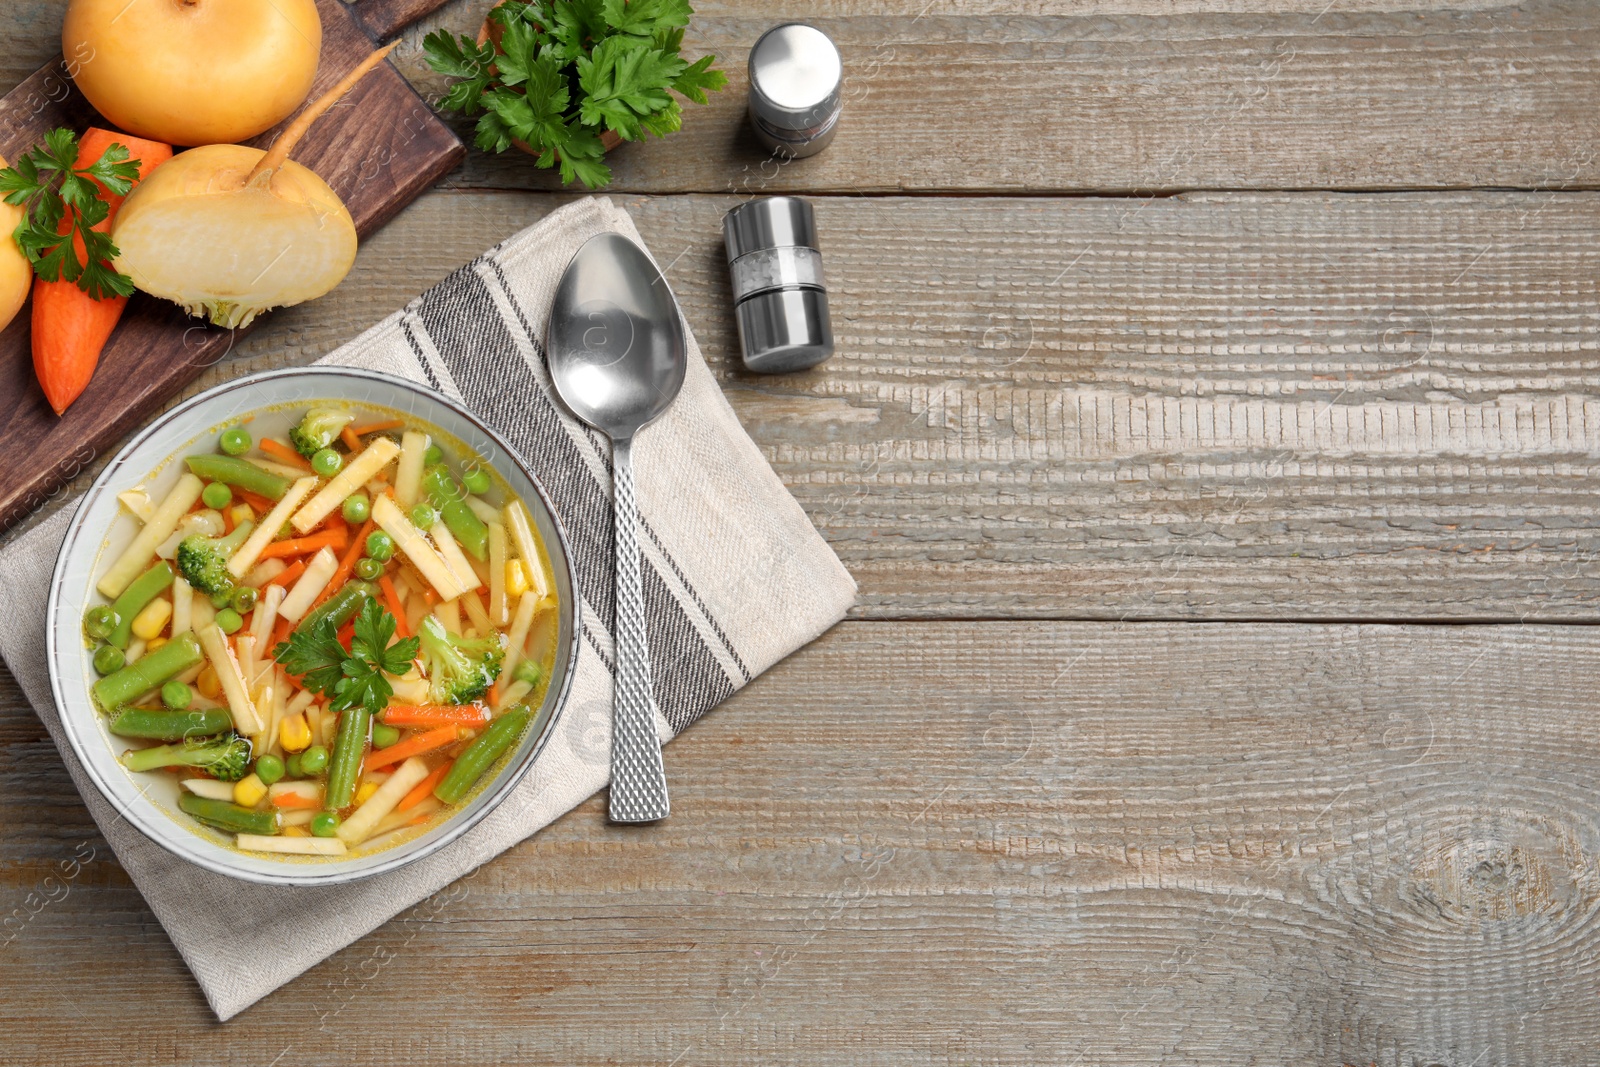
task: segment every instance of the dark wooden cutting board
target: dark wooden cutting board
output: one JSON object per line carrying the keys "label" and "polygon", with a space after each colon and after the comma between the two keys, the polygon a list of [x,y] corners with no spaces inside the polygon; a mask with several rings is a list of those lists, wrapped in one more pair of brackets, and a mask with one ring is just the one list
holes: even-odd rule
{"label": "dark wooden cutting board", "polygon": [[[188,316],[172,304],[136,292],[104,352],[91,384],[62,417],[55,416],[33,376],[27,306],[0,335],[0,482],[0,531],[24,516],[205,369],[223,358],[244,331],[227,331]],[[465,147],[392,66],[385,62],[365,77],[341,103],[316,122],[293,156],[325,179],[345,202],[362,237],[372,233],[463,159]],[[323,23],[323,43],[316,83],[307,99],[315,99],[374,50],[375,43],[446,2],[442,0],[317,0]],[[0,154],[12,161],[55,127],[110,126],[84,101],[59,62],[43,68],[0,99]],[[276,128],[251,143],[264,146],[277,136]]]}

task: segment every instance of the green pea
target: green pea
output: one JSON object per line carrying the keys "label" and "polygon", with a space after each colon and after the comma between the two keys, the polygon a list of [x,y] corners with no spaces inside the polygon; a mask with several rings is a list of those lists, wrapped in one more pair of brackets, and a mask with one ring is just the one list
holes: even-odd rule
{"label": "green pea", "polygon": [[323,448],[315,453],[310,460],[313,471],[319,475],[330,478],[337,474],[343,466],[343,458],[340,453],[330,448]]}
{"label": "green pea", "polygon": [[301,778],[305,774],[302,763],[302,754],[296,753],[290,755],[287,759],[285,765],[286,775],[291,778]]}
{"label": "green pea", "polygon": [[254,609],[258,602],[260,594],[257,589],[246,586],[240,586],[235,589],[230,599],[230,607],[241,615]]}
{"label": "green pea", "polygon": [[183,710],[189,706],[193,698],[192,690],[185,682],[174,679],[165,683],[161,688],[160,692],[162,703],[168,708],[174,710]]}
{"label": "green pea", "polygon": [[365,522],[370,517],[370,501],[365,493],[355,493],[345,499],[342,506],[342,516],[349,523],[356,524]]}
{"label": "green pea", "polygon": [[489,472],[480,464],[476,462],[464,466],[462,474],[462,484],[469,493],[481,495],[487,492],[491,487],[492,481]]}
{"label": "green pea", "polygon": [[119,620],[117,613],[110,605],[102,604],[90,608],[85,612],[84,625],[85,634],[91,639],[98,641],[106,640],[116,628]]}
{"label": "green pea", "polygon": [[226,483],[216,482],[211,482],[202,489],[201,499],[206,507],[219,510],[226,507],[232,502],[233,496],[231,488]]}
{"label": "green pea", "polygon": [[392,557],[395,549],[394,541],[389,534],[381,530],[374,530],[367,536],[365,550],[367,557],[379,562],[386,562]]}
{"label": "green pea", "polygon": [[235,456],[243,455],[253,447],[253,440],[249,432],[242,427],[231,427],[220,434],[218,443],[221,451],[228,455]]}
{"label": "green pea", "polygon": [[413,524],[423,531],[429,530],[438,520],[438,513],[429,503],[419,503],[410,511],[410,518]]}
{"label": "green pea", "polygon": [[383,564],[369,557],[363,557],[356,562],[354,569],[358,578],[367,581],[376,581],[382,573],[384,568]]}
{"label": "green pea", "polygon": [[443,453],[441,448],[436,444],[430,444],[424,452],[424,463],[427,465],[432,465],[440,462],[443,458]]}
{"label": "green pea", "polygon": [[231,607],[225,607],[217,612],[215,616],[215,623],[222,632],[230,635],[238,631],[243,625],[241,614]]}
{"label": "green pea", "polygon": [[94,653],[92,663],[97,673],[101,675],[107,675],[119,670],[126,664],[126,657],[123,651],[115,646],[107,644],[100,647]]}
{"label": "green pea", "polygon": [[281,780],[286,772],[284,761],[275,755],[269,753],[261,756],[256,760],[253,771],[264,784],[271,785]]}
{"label": "green pea", "polygon": [[313,836],[324,838],[335,837],[341,821],[336,813],[329,811],[322,811],[313,816],[310,825],[310,829]]}
{"label": "green pea", "polygon": [[325,746],[318,744],[309,747],[299,754],[299,763],[301,771],[304,775],[317,775],[326,770],[329,760],[329,752]]}
{"label": "green pea", "polygon": [[392,726],[382,723],[374,723],[371,729],[371,738],[374,748],[387,748],[400,740],[400,730]]}

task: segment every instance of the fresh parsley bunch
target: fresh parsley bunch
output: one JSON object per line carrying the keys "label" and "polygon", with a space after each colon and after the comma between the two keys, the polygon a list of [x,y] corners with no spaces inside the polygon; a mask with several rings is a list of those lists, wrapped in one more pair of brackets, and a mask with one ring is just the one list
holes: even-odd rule
{"label": "fresh parsley bunch", "polygon": [[486,151],[502,152],[519,141],[535,154],[540,168],[558,164],[563,182],[581,181],[591,189],[608,183],[611,173],[603,160],[605,132],[630,142],[650,133],[660,137],[680,129],[683,115],[672,91],[700,105],[727,83],[724,72],[712,68],[714,55],[688,63],[678,53],[692,11],[687,0],[515,0],[494,8],[488,16],[496,32],[481,47],[472,38],[436,31],[425,38],[424,47],[433,70],[456,78],[440,107],[470,115],[479,114],[475,143]]}
{"label": "fresh parsley bunch", "polygon": [[[110,262],[119,252],[108,234],[92,229],[108,217],[110,208],[101,195],[101,186],[112,195],[125,196],[139,176],[139,161],[130,161],[128,147],[112,143],[97,160],[85,167],[77,168],[78,136],[68,128],[57,128],[47,132],[44,143],[23,154],[12,167],[0,169],[0,191],[7,203],[24,206],[25,215],[13,234],[19,248],[33,264],[36,274],[48,281],[64,280],[75,283],[97,301],[112,296],[130,296],[134,288],[131,279],[117,272]],[[86,254],[80,260],[76,241],[69,234],[75,231]],[[71,212],[71,227],[67,234],[62,233],[62,221]]]}
{"label": "fresh parsley bunch", "polygon": [[309,629],[292,631],[288,640],[274,647],[273,658],[292,674],[300,676],[304,687],[327,695],[329,711],[341,711],[361,705],[376,714],[384,708],[393,691],[387,675],[400,676],[409,670],[418,651],[419,640],[415,636],[390,644],[396,630],[396,619],[374,600],[369,600],[354,621],[350,653],[346,653],[338,638],[333,620],[325,617]]}

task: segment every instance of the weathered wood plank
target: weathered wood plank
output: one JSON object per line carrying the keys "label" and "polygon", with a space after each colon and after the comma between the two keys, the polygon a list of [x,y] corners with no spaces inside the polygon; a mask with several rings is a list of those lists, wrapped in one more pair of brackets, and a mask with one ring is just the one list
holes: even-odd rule
{"label": "weathered wood plank", "polygon": [[[596,801],[219,1029],[116,867],[96,856],[65,899],[40,911],[4,950],[0,1053],[7,1063],[292,1063],[802,1063],[1582,1063],[1600,1040],[1600,883],[1596,883],[1600,713],[1592,681],[1600,634],[1588,627],[1390,627],[1163,624],[846,624],[751,687],[667,750],[675,791],[674,818],[645,832],[606,826]],[[0,903],[8,911],[84,836],[83,817],[50,754],[13,743],[0,757]],[[14,737],[17,701],[5,693],[0,732]]]}
{"label": "weathered wood plank", "polygon": [[[626,198],[742,421],[861,584],[860,612],[876,617],[939,616],[1591,619],[1600,589],[1600,533],[1591,503],[1600,437],[1598,196],[1592,194],[1209,195],[1147,201],[827,198],[818,201],[840,353],[810,374],[765,379],[738,371],[717,219],[731,198]],[[204,386],[253,369],[307,362],[351,337],[472,256],[551,210],[558,199],[514,194],[437,194],[408,210],[365,247],[349,282],[321,301],[282,313],[201,381]]]}
{"label": "weathered wood plank", "polygon": [[[838,2],[782,6],[729,0],[700,3],[685,48],[719,56],[732,81],[709,108],[688,108],[683,130],[664,142],[629,146],[610,154],[616,192],[1152,192],[1207,188],[1583,188],[1600,184],[1600,164],[1593,149],[1600,112],[1600,27],[1584,0],[1540,0],[1523,4],[1394,2],[1190,3],[1138,0],[1064,6],[1017,0],[975,5],[899,0],[863,6]],[[839,42],[848,79],[841,130],[827,152],[780,168],[745,130],[747,49],[766,28],[794,17],[815,22]],[[491,0],[468,0],[409,32],[399,65],[427,96],[437,98],[445,83],[422,61],[420,36],[435,24],[474,33]],[[515,151],[502,158],[473,153],[455,180],[459,185],[554,189],[553,179]]]}

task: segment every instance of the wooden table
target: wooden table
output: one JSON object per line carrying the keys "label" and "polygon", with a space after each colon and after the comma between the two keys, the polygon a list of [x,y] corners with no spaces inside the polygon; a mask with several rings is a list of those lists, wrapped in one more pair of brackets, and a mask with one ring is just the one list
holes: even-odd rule
{"label": "wooden table", "polygon": [[[94,858],[0,953],[0,1059],[8,1064],[973,1063],[1557,1064],[1591,1061],[1600,1042],[1600,633],[1591,627],[1600,595],[1600,295],[1600,19],[1586,0],[1083,0],[882,0],[789,4],[704,0],[687,44],[722,56],[734,84],[671,139],[615,152],[615,196],[663,260],[709,361],[748,430],[861,584],[852,618],[735,697],[668,749],[675,816],[647,833],[607,827],[599,799],[219,1027],[163,933],[104,845],[9,674],[0,683],[0,914],[19,908],[76,849]],[[196,386],[324,354],[488,246],[570,199],[524,159],[478,155],[366,245],[348,282],[327,298],[277,315]],[[764,379],[739,370],[717,220],[739,197],[784,191],[816,198],[840,352],[813,373]],[[810,18],[840,42],[849,78],[844,126],[825,155],[781,167],[766,161],[742,125],[744,50],[782,16]],[[0,13],[0,83],[9,86],[54,53],[62,0],[13,0]],[[415,31],[397,58],[426,92],[441,86],[420,61]],[[487,0],[462,0],[434,22],[470,29]]]}

